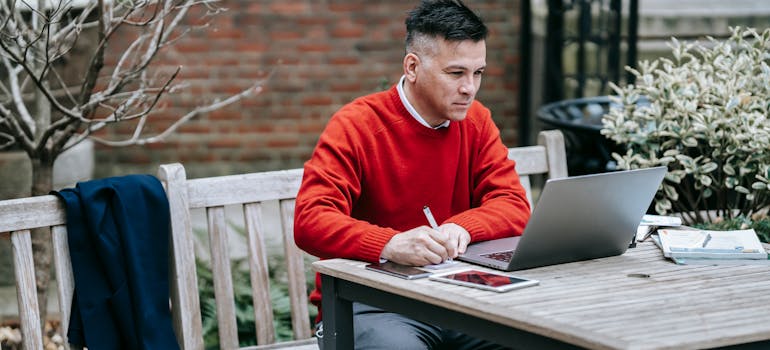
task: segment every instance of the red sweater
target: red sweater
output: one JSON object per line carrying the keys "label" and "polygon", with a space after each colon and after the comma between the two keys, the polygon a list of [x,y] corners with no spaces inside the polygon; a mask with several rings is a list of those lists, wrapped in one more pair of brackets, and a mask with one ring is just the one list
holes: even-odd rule
{"label": "red sweater", "polygon": [[[430,129],[416,121],[405,108],[395,86],[388,90],[359,98],[336,112],[322,134],[311,158],[305,165],[302,183],[296,202],[294,235],[298,247],[320,258],[345,258],[373,262],[378,261],[383,248],[393,235],[428,223],[422,209],[427,204],[439,224],[450,222],[462,226],[470,233],[473,242],[521,234],[530,216],[530,210],[524,190],[514,169],[516,164],[507,158],[507,148],[500,140],[499,131],[491,119],[490,112],[481,103],[474,101],[464,121],[450,123],[447,128]],[[310,296],[311,302],[320,307],[320,278],[316,275],[316,289]]]}

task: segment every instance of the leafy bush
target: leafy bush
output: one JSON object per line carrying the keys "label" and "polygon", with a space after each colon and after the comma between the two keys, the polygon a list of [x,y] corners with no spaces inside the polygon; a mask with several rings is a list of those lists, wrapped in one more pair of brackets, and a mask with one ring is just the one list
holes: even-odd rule
{"label": "leafy bush", "polygon": [[750,229],[754,229],[762,242],[770,243],[770,218],[763,215],[759,217],[753,218],[740,215],[734,218],[723,220],[715,220],[714,222],[702,223],[694,225],[697,228],[709,230],[727,230]]}
{"label": "leafy bush", "polygon": [[672,38],[673,60],[665,58],[640,62],[638,70],[628,68],[636,77],[636,84],[623,87],[612,86],[617,95],[612,99],[616,105],[604,116],[602,134],[627,148],[625,155],[612,154],[621,169],[643,168],[663,165],[668,167],[668,173],[655,198],[655,210],[659,213],[680,212],[688,224],[713,221],[717,216],[729,219],[739,216],[748,217],[770,204],[768,181],[770,177],[770,123],[767,119],[770,100],[770,28],[760,34],[754,29],[731,28],[732,35],[722,42],[709,37],[709,44],[689,43],[683,44]]}

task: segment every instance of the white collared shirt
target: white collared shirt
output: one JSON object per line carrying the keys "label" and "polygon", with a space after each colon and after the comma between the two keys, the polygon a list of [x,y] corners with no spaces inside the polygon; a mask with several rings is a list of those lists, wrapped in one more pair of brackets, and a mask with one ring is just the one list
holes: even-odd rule
{"label": "white collared shirt", "polygon": [[414,108],[408,100],[404,91],[403,86],[405,79],[405,75],[402,75],[401,79],[397,85],[398,94],[403,104],[407,110],[412,116],[416,120],[421,124],[429,128],[433,129],[437,129],[449,126],[450,122],[451,121],[447,120],[441,124],[435,127],[431,126]]}

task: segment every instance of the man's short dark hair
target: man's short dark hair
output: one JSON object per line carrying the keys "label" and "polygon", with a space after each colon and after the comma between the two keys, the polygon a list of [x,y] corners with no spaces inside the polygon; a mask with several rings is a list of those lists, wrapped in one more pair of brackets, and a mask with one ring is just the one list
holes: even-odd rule
{"label": "man's short dark hair", "polygon": [[481,18],[477,15],[460,0],[423,0],[418,7],[410,11],[405,22],[407,31],[406,40],[406,46],[408,51],[417,36],[421,34],[430,37],[438,37],[450,41],[457,41],[472,40],[476,42],[486,39],[488,30]]}

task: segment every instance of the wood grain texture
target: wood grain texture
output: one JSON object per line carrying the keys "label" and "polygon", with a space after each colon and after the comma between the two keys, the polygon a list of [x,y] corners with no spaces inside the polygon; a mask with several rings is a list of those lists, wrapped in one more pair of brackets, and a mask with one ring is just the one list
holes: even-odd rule
{"label": "wood grain texture", "polygon": [[549,171],[547,159],[546,148],[541,145],[536,146],[530,146],[509,148],[508,153],[508,158],[514,160],[516,163],[516,171],[521,176],[526,175],[547,173]]}
{"label": "wood grain texture", "polygon": [[283,229],[284,245],[286,262],[289,281],[289,296],[291,301],[292,327],[295,335],[295,339],[304,339],[312,336],[308,314],[308,298],[306,286],[306,282],[304,262],[303,258],[304,254],[296,245],[294,241],[294,235],[293,224],[295,200],[292,199],[280,200],[281,221]]}
{"label": "wood grain texture", "polygon": [[269,290],[269,279],[268,262],[262,237],[264,232],[262,224],[261,203],[244,204],[244,214],[248,243],[250,278],[252,288],[254,312],[256,323],[256,330],[258,345],[273,344],[276,338],[274,325],[273,310]]}
{"label": "wood grain texture", "polygon": [[18,305],[23,343],[23,349],[28,350],[36,350],[43,349],[42,334],[35,280],[35,274],[30,230],[22,230],[11,233],[11,239],[13,259],[16,282],[16,288]]}
{"label": "wood grain texture", "polygon": [[165,186],[168,200],[171,220],[170,257],[170,296],[172,307],[172,313],[173,327],[178,341],[182,350],[200,350],[204,349],[196,267],[194,251],[194,240],[189,209],[189,201],[185,170],[181,164],[175,163],[160,166],[158,176]]}
{"label": "wood grain texture", "polygon": [[591,349],[689,349],[717,347],[770,339],[770,265],[717,266],[697,265],[677,265],[662,256],[659,249],[650,242],[644,242],[620,256],[543,267],[515,272],[510,274],[540,280],[539,286],[503,293],[495,293],[425,280],[407,281],[365,270],[362,262],[338,259],[316,262],[312,266],[320,272],[443,307]]}
{"label": "wood grain texture", "polygon": [[544,146],[547,151],[547,157],[549,178],[562,178],[568,176],[568,172],[564,137],[561,131],[557,130],[546,130],[540,132],[538,135],[538,144]]}
{"label": "wood grain texture", "polygon": [[217,316],[219,335],[220,349],[234,349],[238,347],[238,340],[235,310],[230,258],[227,243],[227,234],[224,207],[219,206],[215,207],[210,207],[206,209],[207,214],[212,273],[217,310]]}
{"label": "wood grain texture", "polygon": [[65,217],[66,213],[63,205],[57,197],[53,195],[47,195],[45,196],[40,196],[0,201],[0,232],[6,232],[36,228],[64,224],[66,219]]}
{"label": "wood grain texture", "polygon": [[269,200],[289,198],[295,198],[301,183],[302,169],[286,170],[205,178],[188,180],[189,208],[197,208],[259,202]]}
{"label": "wood grain texture", "polygon": [[[57,225],[52,228],[53,259],[57,285],[57,292],[59,303],[59,311],[61,316],[61,320],[69,320],[71,315],[72,301],[74,290],[74,277],[69,250],[66,225]],[[61,322],[59,326],[59,333],[64,340],[64,344],[69,344],[67,334],[69,327],[69,322]]]}

